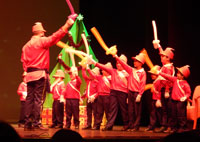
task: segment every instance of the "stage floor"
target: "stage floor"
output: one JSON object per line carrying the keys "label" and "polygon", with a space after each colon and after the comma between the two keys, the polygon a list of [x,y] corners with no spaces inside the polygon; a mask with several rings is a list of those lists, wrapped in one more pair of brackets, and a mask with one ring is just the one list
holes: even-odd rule
{"label": "stage floor", "polygon": [[[168,133],[160,133],[146,132],[144,131],[146,127],[140,127],[140,129],[138,132],[134,132],[122,131],[121,132],[122,126],[114,126],[112,131],[93,130],[83,130],[80,128],[77,130],[76,128],[75,130],[73,126],[72,127],[71,129],[79,133],[85,140],[86,141],[121,141],[119,142],[128,141],[148,141],[150,142],[157,141],[163,138],[168,135],[170,134]],[[37,141],[47,141],[53,136],[55,132],[59,130],[60,129],[52,129],[52,128],[47,131],[38,130],[30,131],[24,131],[24,129],[22,128],[18,128],[18,125],[14,124],[12,125],[22,138],[25,142],[27,140],[32,141],[37,139]]]}

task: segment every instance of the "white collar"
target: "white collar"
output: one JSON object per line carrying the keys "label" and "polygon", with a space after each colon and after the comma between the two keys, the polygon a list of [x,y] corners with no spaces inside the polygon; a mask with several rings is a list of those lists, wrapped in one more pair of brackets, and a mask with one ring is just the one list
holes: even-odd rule
{"label": "white collar", "polygon": [[168,67],[173,65],[173,63],[169,63],[162,66]]}
{"label": "white collar", "polygon": [[135,67],[135,71],[138,72],[144,72],[144,68],[138,69],[138,71]]}

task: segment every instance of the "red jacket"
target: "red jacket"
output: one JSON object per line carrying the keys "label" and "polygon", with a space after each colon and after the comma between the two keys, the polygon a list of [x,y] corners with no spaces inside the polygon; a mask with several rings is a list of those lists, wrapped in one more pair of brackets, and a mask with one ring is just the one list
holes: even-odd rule
{"label": "red jacket", "polygon": [[64,81],[62,81],[54,85],[51,92],[53,95],[53,99],[55,100],[59,100],[61,95],[65,88],[65,86]]}
{"label": "red jacket", "polygon": [[[33,68],[44,69],[49,70],[49,47],[50,47],[56,44],[59,40],[65,36],[66,32],[65,32],[61,29],[59,29],[59,30],[50,36],[49,37],[45,37],[33,36],[32,37],[24,46],[22,49],[21,62],[22,60],[24,71],[27,71],[27,68],[31,67]],[[27,73],[26,78],[27,82],[31,81],[38,80],[43,77],[45,77],[45,71],[33,71],[35,72],[31,72]]]}
{"label": "red jacket", "polygon": [[111,76],[109,75],[110,76],[96,75],[89,69],[88,71],[91,76],[92,76],[99,81],[97,88],[98,94],[99,95],[103,96],[108,95],[110,94],[110,90]]}
{"label": "red jacket", "polygon": [[96,66],[103,70],[104,70],[111,75],[111,87],[110,89],[119,91],[123,92],[128,93],[127,83],[127,79],[128,75],[126,71],[125,70],[119,71],[117,69],[109,68],[102,64],[98,63],[96,63]]}
{"label": "red jacket", "polygon": [[65,89],[62,94],[63,94],[65,99],[80,99],[80,87],[82,82],[79,76],[76,76],[76,79],[69,81],[66,86]]}
{"label": "red jacket", "polygon": [[160,80],[156,79],[153,83],[153,87],[152,98],[154,100],[161,100],[161,92],[158,90],[161,90]]}
{"label": "red jacket", "polygon": [[127,64],[122,61],[117,57],[116,60],[119,62],[129,75],[128,80],[128,90],[136,92],[140,93],[138,94],[141,95],[143,94],[146,83],[146,73],[144,69],[143,68],[139,70],[137,70],[134,68],[133,68]]}
{"label": "red jacket", "polygon": [[25,101],[26,100],[26,96],[23,95],[23,92],[26,92],[27,94],[27,84],[25,82],[21,82],[18,88],[17,92],[20,97],[20,101]]}
{"label": "red jacket", "polygon": [[82,75],[84,79],[85,80],[87,85],[86,92],[86,97],[94,95],[95,98],[99,97],[98,96],[98,92],[97,88],[99,81],[96,79],[92,77],[88,77],[86,73],[86,71],[83,67],[82,71]]}
{"label": "red jacket", "polygon": [[186,96],[188,98],[190,97],[191,93],[191,91],[190,86],[186,80],[178,80],[177,77],[174,77],[167,74],[161,73],[159,74],[162,76],[173,83],[172,95],[171,96],[173,100],[180,101],[180,98]]}
{"label": "red jacket", "polygon": [[[160,68],[160,72],[173,76],[174,76],[175,72],[174,67],[172,63],[167,64],[163,65],[161,69]],[[162,81],[160,83],[162,84],[159,84],[163,86],[161,87],[172,87],[173,86],[171,82],[167,80],[166,80],[160,76],[158,78]]]}

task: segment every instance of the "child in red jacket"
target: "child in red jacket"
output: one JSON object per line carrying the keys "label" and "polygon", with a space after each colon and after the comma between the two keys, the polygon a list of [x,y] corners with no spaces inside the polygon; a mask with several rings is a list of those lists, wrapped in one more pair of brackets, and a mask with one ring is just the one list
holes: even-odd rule
{"label": "child in red jacket", "polygon": [[18,124],[18,127],[24,127],[25,122],[24,118],[25,120],[25,113],[24,115],[25,107],[25,103],[27,95],[27,85],[25,77],[26,73],[25,71],[23,74],[23,82],[21,82],[18,88],[17,92],[20,97],[21,108],[20,109],[20,116]]}
{"label": "child in red jacket", "polygon": [[[86,90],[87,106],[87,126],[82,129],[91,129],[91,128],[95,130],[101,129],[99,128],[101,127],[97,127],[96,123],[97,117],[97,104],[98,92],[97,88],[99,81],[93,77],[91,76],[87,76],[86,71],[86,70],[83,66],[82,71],[82,75],[84,79],[86,82],[87,86]],[[95,75],[99,75],[100,74],[99,69],[100,68],[95,67],[92,71]],[[94,117],[94,121],[93,128],[91,127],[92,123],[92,113]],[[89,70],[89,67],[88,68]]]}
{"label": "child in red jacket", "polygon": [[[108,120],[109,118],[109,114],[110,98],[110,86],[111,78],[110,73],[109,75],[106,71],[102,70],[102,75],[100,74],[97,75],[93,73],[90,69],[87,69],[90,75],[99,81],[97,88],[98,93],[97,106],[97,113],[96,128],[98,128],[99,129],[102,122],[103,117],[104,113],[104,111],[107,119]],[[112,65],[109,61],[108,63],[104,65],[108,67],[111,68],[112,68]]]}
{"label": "child in red jacket", "polygon": [[158,74],[160,75],[173,83],[173,88],[171,98],[172,96],[172,128],[171,132],[177,131],[178,132],[182,132],[186,130],[186,123],[187,119],[186,114],[186,108],[187,102],[186,100],[190,97],[191,93],[190,85],[188,83],[185,79],[189,77],[190,73],[189,66],[187,65],[180,68],[177,67],[178,73],[177,71],[177,76],[175,77],[169,75],[161,72]]}
{"label": "child in red jacket", "polygon": [[134,67],[129,66],[129,65],[118,57],[117,56],[113,56],[115,57],[117,62],[124,68],[129,75],[128,79],[128,83],[127,87],[129,92],[128,93],[128,111],[129,121],[128,128],[127,126],[124,130],[134,131],[138,131],[140,126],[141,115],[142,111],[142,106],[141,99],[146,83],[146,73],[143,67],[143,65],[145,62],[145,56],[143,53],[139,53],[141,54],[131,58],[134,60],[133,65],[134,63]]}
{"label": "child in red jacket", "polygon": [[[128,95],[127,82],[128,74],[121,65],[120,63],[116,62],[116,65],[117,69],[112,68],[107,66],[103,64],[98,63],[89,59],[89,63],[91,63],[110,74],[111,75],[110,94],[110,99],[109,114],[109,118],[108,118],[106,126],[101,130],[106,131],[108,131],[113,129],[114,123],[117,116],[118,110],[118,106],[119,106],[121,111],[123,122],[124,125],[123,130],[127,128],[128,126],[128,110],[127,99]],[[125,62],[127,62],[127,58],[125,55],[121,55],[119,58]]]}
{"label": "child in red jacket", "polygon": [[53,95],[53,99],[54,99],[53,103],[52,114],[52,122],[53,124],[48,128],[63,128],[64,109],[64,103],[62,99],[64,99],[63,95],[62,94],[62,93],[65,88],[64,80],[62,80],[66,77],[65,76],[64,72],[60,69],[58,69],[53,77],[55,78],[55,80],[53,84],[51,86],[51,92]]}
{"label": "child in red jacket", "polygon": [[[172,85],[173,87],[172,83],[161,76],[159,74],[158,79],[160,81],[160,85],[163,86],[157,91],[161,92],[162,112],[162,127],[156,132],[166,132],[170,131],[171,126],[173,122],[172,123],[171,105],[171,101]],[[155,49],[159,49],[159,53],[161,58],[161,62],[163,66],[161,67],[160,72],[168,74],[174,77],[175,71],[172,61],[174,57],[174,52],[173,54],[174,49],[170,47],[167,47],[164,51],[162,48],[160,44],[159,45],[159,40],[154,40],[153,43],[153,45]]]}
{"label": "child in red jacket", "polygon": [[71,126],[71,123],[72,115],[74,120],[75,129],[79,129],[79,102],[81,98],[80,93],[80,87],[82,82],[79,76],[78,75],[78,71],[76,67],[71,67],[69,74],[71,79],[72,80],[68,82],[65,89],[62,94],[63,94],[65,99],[66,99],[66,127],[68,130]]}
{"label": "child in red jacket", "polygon": [[160,71],[160,66],[156,65],[149,71],[148,71],[151,75],[152,80],[154,80],[153,83],[153,85],[151,89],[152,97],[151,109],[150,114],[150,121],[149,125],[147,129],[144,130],[150,132],[155,132],[155,130],[157,122],[161,123],[161,115],[162,117],[161,110],[162,105],[161,100],[161,92],[159,92],[159,91],[161,86],[158,78],[158,74],[155,73],[158,71]]}

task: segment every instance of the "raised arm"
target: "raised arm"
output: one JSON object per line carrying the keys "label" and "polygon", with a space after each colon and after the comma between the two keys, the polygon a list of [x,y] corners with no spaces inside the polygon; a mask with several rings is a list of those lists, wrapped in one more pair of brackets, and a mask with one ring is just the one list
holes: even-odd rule
{"label": "raised arm", "polygon": [[130,66],[119,58],[116,54],[115,56],[113,56],[116,60],[117,61],[121,64],[121,65],[127,72],[128,73],[130,74],[132,71],[132,67]]}
{"label": "raised arm", "polygon": [[112,74],[113,68],[109,68],[105,66],[105,65],[100,63],[96,63],[95,66],[100,68],[101,69],[106,71],[107,73]]}
{"label": "raised arm", "polygon": [[85,80],[89,80],[91,79],[87,76],[86,72],[86,69],[84,68],[82,68],[82,75]]}
{"label": "raised arm", "polygon": [[[68,33],[68,29],[72,26],[74,22],[73,18],[70,18],[74,16],[73,15],[68,17],[71,17],[69,18],[68,18],[65,24],[57,31],[50,36],[46,37],[44,37],[41,39],[44,46],[45,45],[46,48],[48,48],[54,45],[59,41]],[[77,16],[75,13],[74,17]]]}
{"label": "raised arm", "polygon": [[166,79],[173,82],[176,81],[176,77],[174,77],[168,74],[160,72],[159,75],[160,75]]}
{"label": "raised arm", "polygon": [[66,69],[64,70],[68,70],[69,72],[70,68],[70,67],[66,65],[64,61],[61,59],[61,55],[58,56],[58,62]]}

